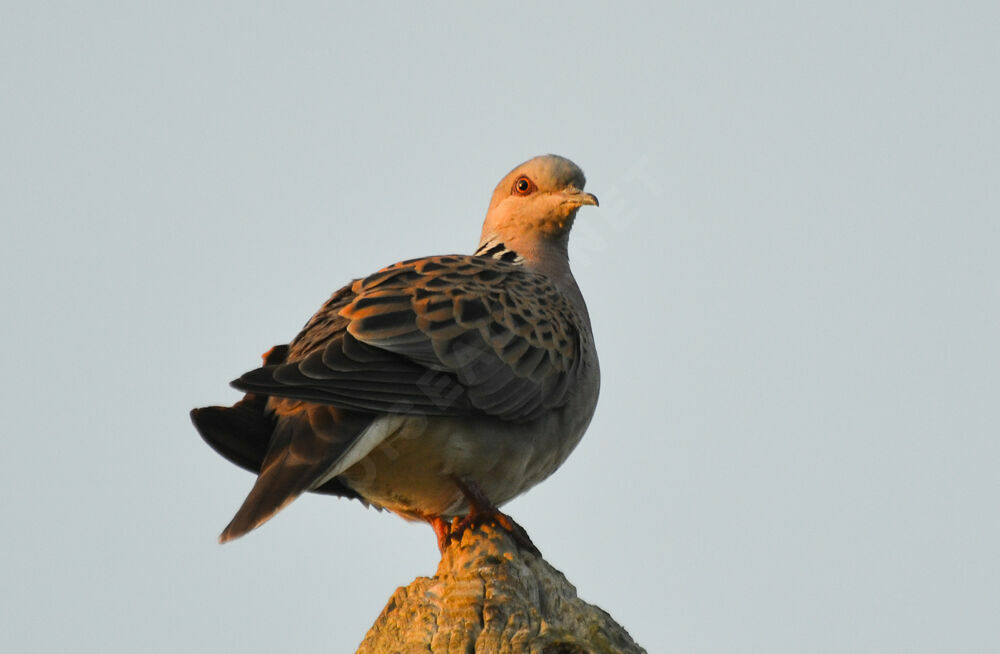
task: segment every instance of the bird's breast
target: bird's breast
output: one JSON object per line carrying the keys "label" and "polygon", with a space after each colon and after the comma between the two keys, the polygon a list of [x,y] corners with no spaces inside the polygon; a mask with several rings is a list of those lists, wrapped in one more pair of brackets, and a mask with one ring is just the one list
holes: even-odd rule
{"label": "bird's breast", "polygon": [[369,429],[380,429],[379,421],[395,420],[394,429],[362,459],[346,470],[341,476],[345,483],[371,503],[412,519],[440,516],[448,518],[466,514],[469,506],[453,478],[475,482],[498,507],[542,481],[558,468],[580,440],[592,413],[566,406],[546,413],[544,417],[530,422],[512,422],[486,417],[450,418],[415,416],[403,418],[386,416],[378,418]]}

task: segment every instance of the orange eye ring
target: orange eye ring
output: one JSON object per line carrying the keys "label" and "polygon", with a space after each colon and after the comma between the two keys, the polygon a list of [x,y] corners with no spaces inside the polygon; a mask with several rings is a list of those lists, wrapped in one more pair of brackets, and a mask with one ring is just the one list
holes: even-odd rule
{"label": "orange eye ring", "polygon": [[526,176],[520,176],[514,183],[512,190],[512,194],[524,196],[528,195],[537,189],[536,185]]}

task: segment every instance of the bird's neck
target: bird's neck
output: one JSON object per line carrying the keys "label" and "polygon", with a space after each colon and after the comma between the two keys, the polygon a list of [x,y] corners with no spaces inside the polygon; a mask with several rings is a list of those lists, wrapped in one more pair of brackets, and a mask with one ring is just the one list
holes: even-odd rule
{"label": "bird's neck", "polygon": [[568,249],[568,233],[561,238],[529,239],[512,235],[506,235],[484,231],[475,255],[489,257],[516,265],[523,266],[527,269],[545,275],[580,308],[582,317],[589,326],[589,317],[583,297],[569,266]]}
{"label": "bird's neck", "polygon": [[480,244],[475,253],[476,256],[480,256],[489,257],[497,260],[519,265],[524,264],[524,257],[507,242],[509,240],[498,234],[493,233],[483,235]]}
{"label": "bird's neck", "polygon": [[517,265],[521,265],[530,270],[544,274],[558,282],[566,278],[572,280],[568,259],[568,234],[557,237],[540,237],[536,234],[507,234],[484,231],[480,244],[475,253],[478,256],[485,256]]}

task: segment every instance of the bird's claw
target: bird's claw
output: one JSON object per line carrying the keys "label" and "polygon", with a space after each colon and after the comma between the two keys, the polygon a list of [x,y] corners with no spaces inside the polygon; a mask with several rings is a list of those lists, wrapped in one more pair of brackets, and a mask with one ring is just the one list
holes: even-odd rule
{"label": "bird's claw", "polygon": [[506,531],[521,548],[540,557],[540,552],[531,540],[525,529],[509,516],[499,511],[486,496],[478,486],[473,483],[456,478],[455,482],[465,496],[470,506],[470,512],[463,518],[454,518],[450,523],[439,516],[429,520],[437,536],[439,549],[443,554],[452,542],[460,541],[466,531],[488,525],[498,527]]}

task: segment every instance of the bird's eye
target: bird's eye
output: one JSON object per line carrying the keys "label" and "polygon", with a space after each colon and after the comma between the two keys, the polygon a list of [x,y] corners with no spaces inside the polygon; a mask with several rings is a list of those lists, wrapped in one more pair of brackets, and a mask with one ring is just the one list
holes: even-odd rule
{"label": "bird's eye", "polygon": [[519,195],[527,195],[537,189],[534,184],[527,176],[520,176],[515,182],[513,188],[513,192]]}

